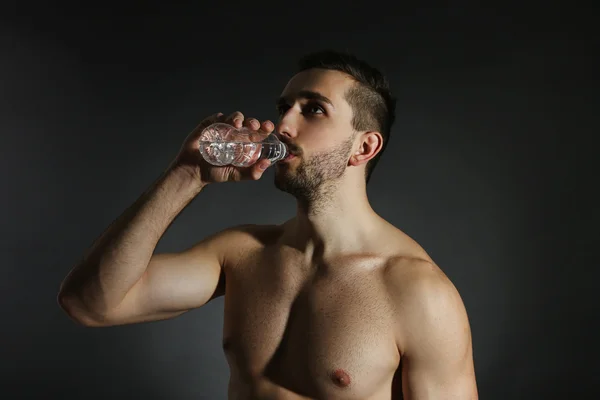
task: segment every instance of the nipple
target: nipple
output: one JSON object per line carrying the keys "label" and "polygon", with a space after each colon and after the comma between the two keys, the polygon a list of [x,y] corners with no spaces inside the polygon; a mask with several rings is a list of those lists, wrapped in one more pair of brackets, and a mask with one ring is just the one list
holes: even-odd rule
{"label": "nipple", "polygon": [[345,371],[341,369],[337,369],[332,373],[331,377],[335,384],[341,387],[345,387],[349,385],[351,381],[349,375]]}

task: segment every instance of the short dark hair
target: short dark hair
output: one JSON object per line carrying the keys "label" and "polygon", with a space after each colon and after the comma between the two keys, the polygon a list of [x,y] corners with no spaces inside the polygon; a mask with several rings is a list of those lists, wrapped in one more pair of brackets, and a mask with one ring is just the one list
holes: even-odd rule
{"label": "short dark hair", "polygon": [[345,93],[345,97],[353,111],[352,126],[357,131],[374,130],[380,132],[383,138],[382,148],[378,154],[366,164],[366,180],[368,184],[372,172],[388,144],[391,128],[395,119],[396,100],[392,95],[387,78],[377,69],[352,54],[328,49],[306,54],[298,62],[299,72],[309,69],[318,68],[341,71],[352,77],[358,83]]}

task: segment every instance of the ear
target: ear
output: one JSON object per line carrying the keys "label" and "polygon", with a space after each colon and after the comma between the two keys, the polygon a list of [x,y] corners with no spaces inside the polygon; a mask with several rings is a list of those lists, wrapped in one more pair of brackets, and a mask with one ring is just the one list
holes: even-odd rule
{"label": "ear", "polygon": [[360,139],[358,143],[358,147],[351,156],[348,163],[353,166],[358,166],[366,163],[374,157],[381,150],[383,143],[383,137],[378,131],[368,131],[360,135]]}

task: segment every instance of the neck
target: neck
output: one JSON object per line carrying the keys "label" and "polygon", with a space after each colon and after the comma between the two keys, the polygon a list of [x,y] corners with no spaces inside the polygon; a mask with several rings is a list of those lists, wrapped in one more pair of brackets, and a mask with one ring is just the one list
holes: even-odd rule
{"label": "neck", "polygon": [[372,233],[381,219],[372,208],[368,200],[365,183],[345,182],[341,181],[327,187],[323,187],[309,200],[298,201],[296,217],[289,221],[285,226],[287,242],[302,251],[312,258],[317,257],[326,257],[341,253],[361,251],[372,238]]}

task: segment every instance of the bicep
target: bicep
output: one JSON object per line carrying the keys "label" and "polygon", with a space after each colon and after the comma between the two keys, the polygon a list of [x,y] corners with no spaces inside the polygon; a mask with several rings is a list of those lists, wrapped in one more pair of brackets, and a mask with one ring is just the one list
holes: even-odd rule
{"label": "bicep", "polygon": [[466,345],[458,345],[456,349],[440,348],[436,350],[416,350],[412,356],[408,356],[403,360],[402,373],[402,380],[404,399],[409,400],[434,399],[440,398],[449,399],[474,400],[478,398],[472,361],[471,352],[465,349]]}
{"label": "bicep", "polygon": [[220,260],[217,254],[202,244],[183,253],[167,253],[157,254],[153,256],[145,273],[131,292],[132,299],[137,298],[138,306],[143,312],[178,313],[200,307],[219,295],[219,282],[221,281],[222,267]]}
{"label": "bicep", "polygon": [[107,318],[109,325],[135,323],[173,318],[195,308],[201,307],[212,299],[224,294],[224,284],[222,248],[228,234],[223,233],[206,239],[184,251],[176,253],[158,253],[153,255],[144,274],[129,291],[119,306],[115,308]]}
{"label": "bicep", "polygon": [[402,365],[402,380],[405,399],[415,400],[436,398],[473,400],[478,398],[475,380],[472,350],[471,332],[466,311],[461,299],[453,285],[448,282],[432,281],[418,287],[408,311],[406,322],[408,328],[404,335],[405,346]]}

